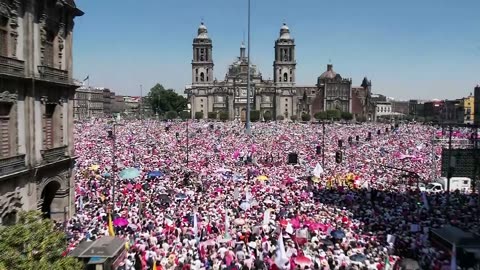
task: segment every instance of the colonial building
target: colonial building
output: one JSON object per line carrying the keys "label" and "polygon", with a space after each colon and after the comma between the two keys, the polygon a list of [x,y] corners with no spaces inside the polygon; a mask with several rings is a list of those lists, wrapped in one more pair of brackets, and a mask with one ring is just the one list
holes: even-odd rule
{"label": "colonial building", "polygon": [[74,213],[74,190],[72,170],[74,162],[73,120],[74,114],[73,108],[75,88],[72,78],[73,64],[72,47],[74,18],[84,14],[76,6],[73,0],[12,0],[8,1],[0,0],[0,163],[0,225],[15,222],[19,211],[37,209],[42,211],[46,217],[62,220]]}
{"label": "colonial building", "polygon": [[110,101],[109,93],[106,100],[105,96],[105,88],[84,87],[80,87],[75,91],[74,102],[74,113],[75,119],[85,119],[93,117],[103,117],[105,114],[105,108],[109,104],[105,105],[106,101]]}
{"label": "colonial building", "polygon": [[[256,66],[250,63],[249,68],[244,43],[240,48],[240,56],[229,66],[224,78],[221,82],[214,78],[213,41],[209,38],[206,26],[202,23],[198,29],[197,35],[193,41],[192,84],[186,86],[185,90],[191,107],[191,117],[194,118],[196,113],[203,113],[203,117],[207,118],[208,112],[228,112],[230,119],[245,121],[246,116],[248,71],[250,68],[250,99],[251,109],[259,111],[261,116],[269,114],[274,117],[283,116],[287,118],[295,115],[299,116],[303,113],[314,114],[321,111],[332,109],[336,109],[347,112],[352,112],[352,79],[345,79],[333,71],[333,65],[328,65],[326,70],[318,79],[316,85],[306,86],[296,86],[296,74],[295,41],[291,35],[290,30],[286,24],[281,27],[279,36],[275,43],[275,58],[273,62],[273,80],[265,80]],[[362,104],[370,104],[366,101],[370,95],[370,85],[365,87],[367,93],[361,96]],[[362,108],[358,114],[366,114],[368,110]]]}

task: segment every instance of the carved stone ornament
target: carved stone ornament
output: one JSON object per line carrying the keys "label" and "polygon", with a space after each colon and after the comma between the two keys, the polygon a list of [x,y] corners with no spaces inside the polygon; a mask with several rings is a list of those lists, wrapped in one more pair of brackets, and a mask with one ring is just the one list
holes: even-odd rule
{"label": "carved stone ornament", "polygon": [[48,96],[43,96],[41,97],[40,98],[40,102],[43,104],[47,104],[49,101]]}
{"label": "carved stone ornament", "polygon": [[16,103],[18,95],[14,93],[11,93],[7,91],[5,91],[0,93],[0,102],[7,103]]}
{"label": "carved stone ornament", "polygon": [[10,8],[10,23],[9,23],[11,31],[10,30],[11,42],[11,48],[12,58],[16,58],[17,56],[17,49],[18,37],[19,35],[17,29],[19,25],[18,24],[18,12],[20,5],[20,1],[18,0],[14,0],[11,5]]}
{"label": "carved stone ornament", "polygon": [[59,67],[62,67],[63,56],[64,42],[65,28],[65,24],[61,23],[59,26],[58,39],[58,45]]}
{"label": "carved stone ornament", "polygon": [[13,212],[20,212],[22,208],[22,203],[21,201],[22,197],[20,192],[20,188],[17,187],[15,191],[5,193],[3,196],[0,196],[0,218],[2,218],[9,214]]}
{"label": "carved stone ornament", "polygon": [[41,52],[40,56],[42,65],[44,65],[44,60],[45,54],[44,56],[45,50],[45,46],[47,39],[47,28],[46,30],[47,24],[47,16],[45,13],[41,15],[39,26],[40,24],[40,52]]}
{"label": "carved stone ornament", "polygon": [[69,101],[64,97],[61,97],[59,100],[59,105],[63,106],[64,104],[65,103]]}

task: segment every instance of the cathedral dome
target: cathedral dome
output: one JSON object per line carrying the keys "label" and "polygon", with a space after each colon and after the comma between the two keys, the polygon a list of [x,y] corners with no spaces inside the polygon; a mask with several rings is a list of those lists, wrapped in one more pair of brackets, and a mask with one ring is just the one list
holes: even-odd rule
{"label": "cathedral dome", "polygon": [[291,39],[289,27],[284,23],[281,28],[280,31],[280,38],[278,39],[285,40],[289,40]]}
{"label": "cathedral dome", "polygon": [[202,22],[198,29],[198,33],[197,38],[202,39],[208,39],[208,33],[207,28],[204,24],[203,22]]}
{"label": "cathedral dome", "polygon": [[327,67],[327,71],[326,71],[320,75],[319,79],[334,79],[337,75],[338,74],[334,71],[333,70],[333,66],[332,64],[328,64]]}

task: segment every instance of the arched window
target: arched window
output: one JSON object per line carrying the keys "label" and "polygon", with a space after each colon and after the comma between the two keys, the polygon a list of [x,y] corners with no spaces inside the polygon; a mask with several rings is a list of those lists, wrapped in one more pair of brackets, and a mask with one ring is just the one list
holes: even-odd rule
{"label": "arched window", "polygon": [[203,82],[205,81],[205,75],[202,71],[200,74],[200,81]]}
{"label": "arched window", "polygon": [[283,75],[283,80],[284,82],[288,82],[288,73],[285,72]]}

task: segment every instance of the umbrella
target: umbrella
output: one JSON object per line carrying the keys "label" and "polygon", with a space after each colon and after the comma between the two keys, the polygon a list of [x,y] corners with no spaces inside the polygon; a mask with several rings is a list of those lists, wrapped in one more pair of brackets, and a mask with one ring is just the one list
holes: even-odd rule
{"label": "umbrella", "polygon": [[355,254],[350,256],[350,260],[361,263],[365,262],[366,258],[366,256],[362,254]]}
{"label": "umbrella", "polygon": [[134,168],[127,168],[123,170],[122,170],[119,175],[120,179],[124,180],[129,179],[133,179],[139,176],[140,176],[140,171],[138,169]]}
{"label": "umbrella", "polygon": [[155,177],[159,177],[163,176],[163,173],[157,170],[155,171],[150,171],[148,174],[149,177],[151,178]]}
{"label": "umbrella", "polygon": [[305,266],[311,266],[312,264],[312,260],[305,256],[299,256],[294,259],[295,264],[301,266],[302,270]]}
{"label": "umbrella", "polygon": [[249,204],[251,203],[246,202],[242,202],[240,206],[241,209],[245,211],[249,209],[251,205]]}
{"label": "umbrella", "polygon": [[345,233],[341,230],[335,230],[331,232],[331,236],[337,239],[341,239],[345,238]]}
{"label": "umbrella", "polygon": [[244,225],[245,224],[245,220],[240,218],[238,218],[234,220],[234,224],[239,225]]}
{"label": "umbrella", "polygon": [[118,218],[114,220],[113,223],[114,226],[121,227],[127,226],[129,222],[124,218]]}
{"label": "umbrella", "polygon": [[319,242],[326,246],[334,246],[333,242],[331,240],[325,239],[321,239]]}
{"label": "umbrella", "polygon": [[101,166],[94,164],[96,165],[91,165],[89,169],[90,170],[95,171],[99,169],[100,167]]}
{"label": "umbrella", "polygon": [[398,267],[398,269],[403,270],[419,270],[421,269],[418,262],[415,260],[409,258],[405,258],[403,259],[397,263]]}
{"label": "umbrella", "polygon": [[132,231],[136,231],[138,228],[138,226],[134,224],[128,224],[128,229],[129,227]]}
{"label": "umbrella", "polygon": [[264,175],[260,175],[262,176],[258,176],[257,179],[258,180],[263,181],[267,181],[268,179],[268,177]]}
{"label": "umbrella", "polygon": [[179,193],[175,195],[175,198],[178,200],[183,200],[187,199],[187,195],[183,193]]}

